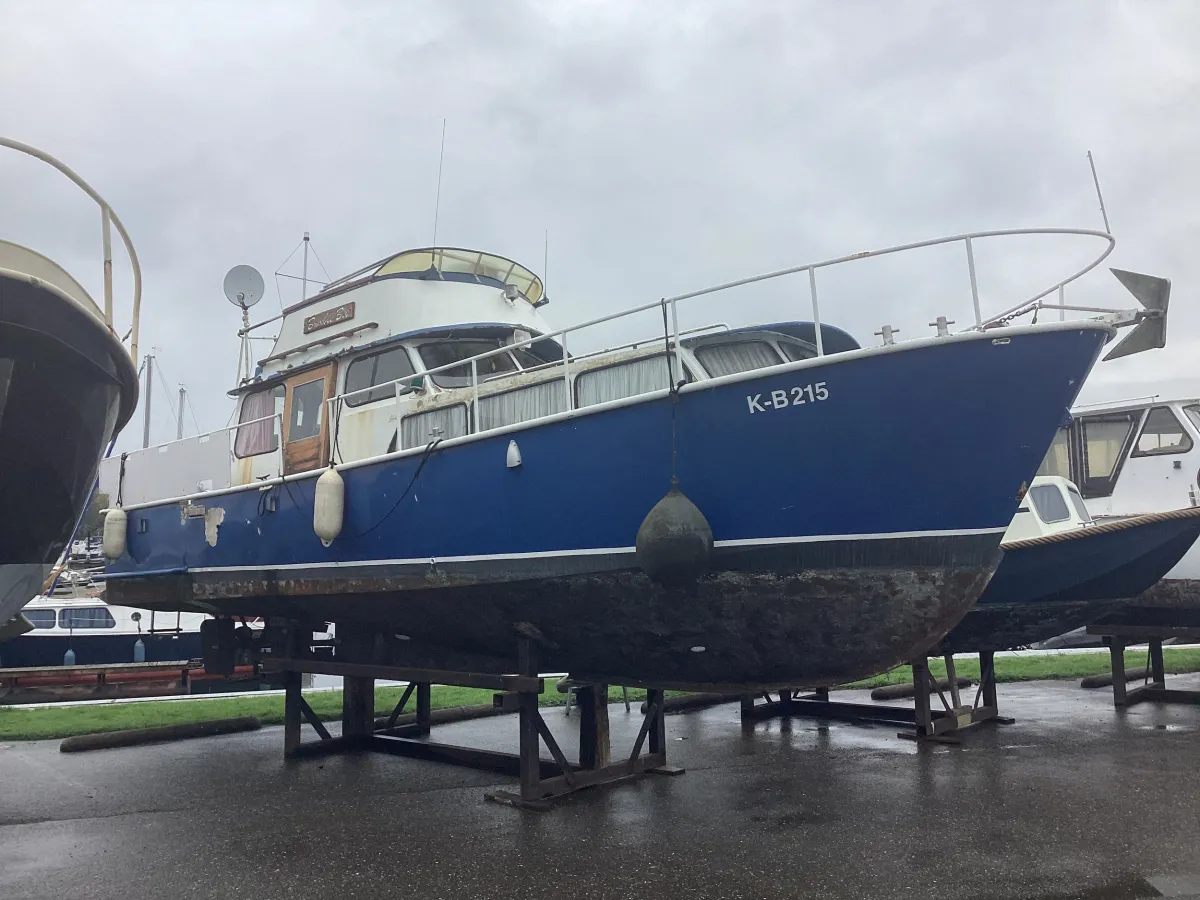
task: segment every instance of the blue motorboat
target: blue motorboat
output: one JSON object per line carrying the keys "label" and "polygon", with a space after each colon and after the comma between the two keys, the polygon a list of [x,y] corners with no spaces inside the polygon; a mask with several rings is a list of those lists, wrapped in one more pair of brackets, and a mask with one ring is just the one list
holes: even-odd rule
{"label": "blue motorboat", "polygon": [[110,496],[123,498],[105,525],[109,601],[136,607],[345,624],[376,632],[376,654],[442,668],[511,671],[518,637],[537,640],[542,665],[593,680],[683,688],[841,683],[904,662],[947,633],[979,597],[1000,559],[1000,542],[1028,481],[1114,327],[1100,319],[1021,325],[983,322],[951,335],[943,318],[929,337],[871,347],[816,319],[741,328],[680,329],[677,308],[692,297],[806,272],[816,313],[816,271],[863,255],[797,267],[651,303],[588,325],[641,313],[656,324],[646,339],[582,355],[577,329],[554,331],[541,318],[546,299],[540,278],[513,260],[473,250],[430,248],[399,253],[329,285],[284,312],[273,351],[235,389],[240,419],[231,429],[131,454],[105,471]]}
{"label": "blue motorboat", "polygon": [[1017,649],[1090,625],[1132,603],[1134,598],[1156,585],[1189,551],[1200,535],[1200,506],[1097,523],[1091,517],[1076,485],[1061,476],[1036,477],[1002,544],[1004,558],[976,605],[938,646],[937,654]]}

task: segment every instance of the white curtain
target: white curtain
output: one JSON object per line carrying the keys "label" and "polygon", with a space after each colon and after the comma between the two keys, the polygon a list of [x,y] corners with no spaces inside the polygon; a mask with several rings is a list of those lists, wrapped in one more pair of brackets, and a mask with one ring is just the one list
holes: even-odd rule
{"label": "white curtain", "polygon": [[439,438],[445,440],[465,435],[467,431],[467,419],[466,406],[461,404],[403,417],[401,424],[402,449],[422,447]]}
{"label": "white curtain", "polygon": [[566,386],[561,378],[522,388],[480,398],[477,408],[477,428],[481,431],[497,428],[551,415],[566,410]]}
{"label": "white curtain", "polygon": [[720,377],[780,364],[779,356],[770,345],[761,341],[748,341],[733,343],[723,343],[697,347],[694,352],[712,377]]}
{"label": "white curtain", "polygon": [[577,377],[578,405],[582,407],[625,398],[669,387],[668,364],[664,354],[654,356],[580,373]]}

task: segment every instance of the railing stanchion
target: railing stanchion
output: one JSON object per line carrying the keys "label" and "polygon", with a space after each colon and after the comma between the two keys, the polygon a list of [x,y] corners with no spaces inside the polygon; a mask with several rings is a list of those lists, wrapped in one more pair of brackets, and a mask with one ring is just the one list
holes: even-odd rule
{"label": "railing stanchion", "polygon": [[102,222],[103,268],[103,291],[105,323],[111,332],[113,328],[112,268],[111,229],[111,216],[109,208],[106,204],[101,204]]}
{"label": "railing stanchion", "polygon": [[976,327],[981,329],[982,325],[982,318],[977,283],[975,264],[973,252],[972,238],[968,235],[964,240],[966,249],[972,298]]}
{"label": "railing stanchion", "polygon": [[1065,321],[1065,307],[1064,290],[1065,286],[1060,284],[1058,288],[1058,304],[1060,308],[1060,321]]}
{"label": "railing stanchion", "polygon": [[566,332],[564,331],[561,335],[560,345],[562,350],[563,358],[563,375],[565,394],[565,410],[571,410],[574,408],[573,403],[573,396],[571,388],[569,364],[569,359],[567,347]]}
{"label": "railing stanchion", "polygon": [[677,313],[676,302],[674,298],[671,298],[670,303],[674,348],[674,360],[676,373],[673,377],[681,381],[684,379],[683,369],[680,357],[680,336]]}
{"label": "railing stanchion", "polygon": [[815,343],[818,357],[824,356],[821,323],[819,312],[816,283],[815,274],[815,268],[810,266],[808,270],[813,321],[814,325]]}
{"label": "railing stanchion", "polygon": [[475,433],[477,430],[477,424],[479,413],[479,400],[478,383],[477,360],[472,357],[471,362],[472,408],[473,406],[473,414],[468,421],[469,433]]}

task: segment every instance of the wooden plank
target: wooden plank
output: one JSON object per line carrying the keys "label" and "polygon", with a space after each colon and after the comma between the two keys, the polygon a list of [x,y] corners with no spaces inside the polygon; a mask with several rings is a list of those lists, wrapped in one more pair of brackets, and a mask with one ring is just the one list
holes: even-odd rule
{"label": "wooden plank", "polygon": [[348,677],[368,677],[380,680],[406,681],[480,688],[498,691],[527,691],[540,694],[544,689],[544,680],[538,677],[512,674],[500,675],[351,663],[344,663],[311,659],[292,659],[279,657],[263,659],[263,670],[281,672],[290,671]]}

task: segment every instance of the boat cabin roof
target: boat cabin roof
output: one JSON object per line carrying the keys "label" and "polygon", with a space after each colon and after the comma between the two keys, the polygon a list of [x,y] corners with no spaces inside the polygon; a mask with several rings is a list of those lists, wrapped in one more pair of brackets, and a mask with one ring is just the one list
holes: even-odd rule
{"label": "boat cabin roof", "polygon": [[378,261],[330,283],[319,293],[285,310],[285,314],[305,307],[338,293],[384,278],[402,278],[449,281],[485,284],[502,288],[510,284],[515,286],[526,301],[534,307],[544,305],[547,301],[541,279],[531,271],[511,259],[481,251],[462,248],[439,247],[406,250]]}

